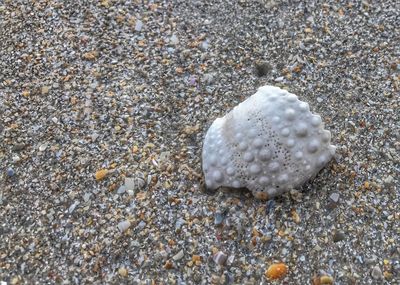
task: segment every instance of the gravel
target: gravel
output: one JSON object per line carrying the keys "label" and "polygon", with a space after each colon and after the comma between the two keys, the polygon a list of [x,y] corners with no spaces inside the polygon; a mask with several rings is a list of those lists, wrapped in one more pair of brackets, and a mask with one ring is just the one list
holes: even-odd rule
{"label": "gravel", "polygon": [[[280,284],[303,284],[323,281],[338,284],[400,284],[399,222],[400,122],[399,106],[400,62],[400,6],[398,1],[267,1],[263,0],[169,1],[11,1],[0,1],[0,236],[0,282],[8,284],[215,284],[268,284],[265,272],[272,264],[284,263],[288,269]],[[309,103],[312,111],[321,114],[337,148],[336,158],[312,180],[299,189],[267,203],[255,200],[248,191],[221,190],[211,193],[204,193],[200,155],[204,134],[214,119],[224,114],[267,83],[287,89]],[[336,243],[332,237],[337,228],[346,235]],[[225,215],[215,220],[222,208]]]}

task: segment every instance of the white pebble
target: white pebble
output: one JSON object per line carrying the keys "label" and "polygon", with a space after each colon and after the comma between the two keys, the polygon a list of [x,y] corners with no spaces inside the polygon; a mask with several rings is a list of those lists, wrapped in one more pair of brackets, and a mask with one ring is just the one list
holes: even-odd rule
{"label": "white pebble", "polygon": [[123,221],[118,224],[118,228],[120,232],[125,232],[131,225],[132,224],[128,221],[126,220],[124,221]]}
{"label": "white pebble", "polygon": [[139,32],[141,31],[143,26],[143,22],[141,20],[137,20],[135,26],[135,30]]}

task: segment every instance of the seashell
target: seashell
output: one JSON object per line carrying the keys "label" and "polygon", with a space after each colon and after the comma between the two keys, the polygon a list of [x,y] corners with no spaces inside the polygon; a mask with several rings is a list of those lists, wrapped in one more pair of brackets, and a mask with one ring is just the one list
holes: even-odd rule
{"label": "seashell", "polygon": [[312,113],[307,103],[299,100],[297,96],[275,86],[262,86],[256,93],[240,104],[222,118],[217,118],[210,127],[205,137],[202,154],[203,170],[205,176],[206,188],[214,190],[221,186],[236,188],[248,188],[257,199],[268,199],[282,194],[300,186],[313,177],[330,161],[335,152],[335,147],[330,144],[331,138],[330,132],[324,129],[324,125],[320,116]]}

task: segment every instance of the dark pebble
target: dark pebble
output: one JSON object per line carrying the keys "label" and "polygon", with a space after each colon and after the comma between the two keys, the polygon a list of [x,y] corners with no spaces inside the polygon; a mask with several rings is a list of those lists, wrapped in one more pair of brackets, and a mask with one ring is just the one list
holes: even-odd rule
{"label": "dark pebble", "polygon": [[272,67],[269,63],[265,62],[260,62],[255,65],[255,72],[258,77],[262,77],[267,75],[271,72],[272,68]]}
{"label": "dark pebble", "polygon": [[344,240],[346,237],[345,233],[342,231],[335,231],[334,235],[333,236],[333,240],[334,242],[338,242]]}

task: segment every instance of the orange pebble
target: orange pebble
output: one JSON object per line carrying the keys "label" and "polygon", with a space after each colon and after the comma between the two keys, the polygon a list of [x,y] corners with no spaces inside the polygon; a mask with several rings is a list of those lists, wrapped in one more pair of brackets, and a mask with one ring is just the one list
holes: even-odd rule
{"label": "orange pebble", "polygon": [[108,172],[108,170],[106,169],[101,169],[97,171],[95,175],[95,177],[97,181],[101,180],[105,178]]}
{"label": "orange pebble", "polygon": [[265,274],[267,278],[272,279],[279,279],[285,276],[287,272],[287,266],[283,263],[277,263],[270,265],[268,269],[266,270]]}

